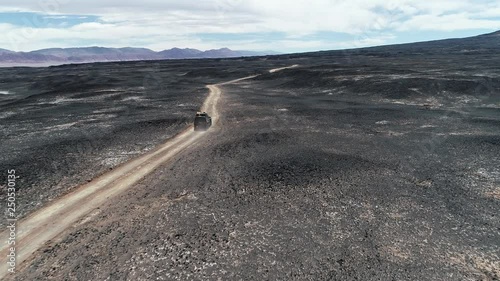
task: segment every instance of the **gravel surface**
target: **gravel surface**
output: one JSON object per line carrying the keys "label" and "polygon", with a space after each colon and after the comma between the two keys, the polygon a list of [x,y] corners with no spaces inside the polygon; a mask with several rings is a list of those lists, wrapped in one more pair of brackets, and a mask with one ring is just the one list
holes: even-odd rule
{"label": "gravel surface", "polygon": [[[500,148],[500,74],[498,57],[468,56],[456,53],[421,56],[397,54],[392,55],[333,53],[309,57],[291,56],[288,64],[300,63],[300,67],[262,75],[254,79],[223,87],[224,93],[220,102],[221,128],[208,131],[205,141],[168,162],[136,186],[84,218],[64,235],[49,243],[15,276],[18,280],[500,280]],[[248,72],[257,72],[288,59],[282,57],[275,61],[264,61],[245,65]]]}
{"label": "gravel surface", "polygon": [[[349,64],[339,64],[325,60],[225,87],[221,103],[222,129],[209,132],[204,143],[191,149],[147,178],[135,188],[95,212],[58,241],[49,244],[18,277],[22,280],[50,279],[67,280],[125,279],[130,280],[475,280],[495,280],[499,278],[500,225],[498,220],[500,167],[498,97],[487,91],[498,88],[497,74],[483,78],[451,70],[441,71],[428,66],[431,60],[411,65],[400,58],[387,61],[395,69],[381,70],[379,59],[363,60],[362,66],[351,58]],[[492,82],[482,87],[482,78]]]}
{"label": "gravel surface", "polygon": [[[21,218],[61,195],[130,159],[146,152],[175,135],[191,123],[193,114],[198,110],[207,95],[206,84],[238,78],[260,71],[263,67],[252,61],[243,64],[244,60],[230,60],[230,68],[225,60],[106,63],[73,65],[44,68],[0,68],[0,90],[10,94],[0,95],[0,171],[14,169],[20,178],[17,182],[17,216]],[[6,201],[6,191],[2,188],[0,192],[0,201]],[[0,181],[6,183],[7,173],[1,172]],[[0,226],[4,226],[7,222],[2,220]]]}

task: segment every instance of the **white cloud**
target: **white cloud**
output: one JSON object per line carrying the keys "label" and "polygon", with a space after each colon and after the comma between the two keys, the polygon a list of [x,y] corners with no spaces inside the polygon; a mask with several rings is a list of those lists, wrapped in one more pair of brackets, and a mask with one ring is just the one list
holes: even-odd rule
{"label": "white cloud", "polygon": [[[2,0],[0,11],[28,11],[37,12],[57,17],[67,15],[95,15],[100,17],[100,22],[84,23],[70,27],[29,29],[17,26],[8,26],[6,32],[2,35],[4,43],[1,47],[19,50],[28,50],[54,46],[63,47],[73,46],[79,40],[85,44],[106,44],[106,46],[132,46],[136,44],[158,50],[175,46],[186,47],[217,47],[228,46],[232,48],[253,49],[274,49],[279,50],[336,46],[352,47],[381,44],[393,39],[391,32],[428,30],[433,31],[448,31],[478,29],[500,29],[500,2],[495,0],[440,0],[428,1],[406,0],[353,0],[349,1],[331,0],[298,0],[285,2],[281,0],[177,0],[147,0],[139,1],[111,0],[107,1],[97,0],[78,1],[62,0],[40,0],[34,1]],[[196,34],[217,33],[233,34],[246,33],[263,33],[278,32],[287,35],[278,42],[234,41],[205,42],[199,39]],[[307,41],[302,37],[319,32],[338,32],[350,34],[363,39],[345,42]]]}
{"label": "white cloud", "polygon": [[487,19],[475,19],[466,13],[458,13],[460,14],[440,15],[418,15],[405,22],[397,27],[397,30],[401,31],[418,30],[425,30],[454,31],[458,30],[481,29],[500,29],[500,21]]}

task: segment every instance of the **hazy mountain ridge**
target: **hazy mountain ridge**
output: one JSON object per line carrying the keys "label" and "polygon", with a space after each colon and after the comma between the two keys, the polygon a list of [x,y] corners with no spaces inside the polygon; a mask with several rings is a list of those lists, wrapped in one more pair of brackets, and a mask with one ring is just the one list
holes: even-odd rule
{"label": "hazy mountain ridge", "polygon": [[497,52],[500,50],[500,30],[491,33],[465,38],[456,38],[419,42],[377,46],[353,49],[321,51],[289,54],[281,54],[271,51],[264,52],[236,51],[225,48],[204,51],[188,48],[174,48],[157,52],[144,48],[133,48],[129,47],[121,48],[90,47],[76,48],[55,48],[45,49],[28,52],[15,52],[0,48],[0,66],[44,66],[77,63],[151,60],[182,59],[226,58],[256,56],[277,55],[284,58],[292,58],[306,56],[326,56],[340,53],[349,54],[360,54],[380,56],[390,56],[395,54],[412,53],[416,55],[423,55],[439,53],[459,52],[465,54],[473,54]]}
{"label": "hazy mountain ridge", "polygon": [[462,38],[455,38],[427,41],[386,45],[339,50],[328,50],[302,53],[284,54],[278,56],[284,59],[308,57],[336,56],[340,54],[347,55],[361,55],[383,57],[388,57],[409,54],[416,56],[439,55],[453,53],[459,53],[465,55],[476,55],[478,54],[489,55],[500,52],[500,31],[496,31],[491,33]]}
{"label": "hazy mountain ridge", "polygon": [[29,52],[16,52],[4,49],[0,49],[0,63],[15,65],[32,64],[54,64],[95,62],[118,61],[153,60],[174,59],[218,58],[224,58],[250,56],[255,56],[271,54],[273,52],[262,52],[240,51],[231,50],[227,48],[216,49],[204,51],[186,48],[185,49],[175,48],[158,52],[145,48],[133,48],[129,47],[121,48],[115,48],[95,47],[69,48],[53,48],[37,50]]}

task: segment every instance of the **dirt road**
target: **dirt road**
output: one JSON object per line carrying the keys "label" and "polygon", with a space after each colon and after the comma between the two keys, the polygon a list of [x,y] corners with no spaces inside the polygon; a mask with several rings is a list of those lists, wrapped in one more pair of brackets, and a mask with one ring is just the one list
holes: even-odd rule
{"label": "dirt road", "polygon": [[269,70],[269,73],[273,73],[281,71],[287,69],[295,68],[299,66],[300,65],[296,64],[295,65],[283,67],[282,68],[278,68]]}
{"label": "dirt road", "polygon": [[[54,238],[70,227],[83,216],[104,205],[107,201],[131,187],[160,166],[188,147],[202,139],[203,132],[194,132],[191,126],[156,149],[142,156],[121,165],[115,169],[101,176],[65,195],[25,218],[17,223],[16,246],[16,268],[48,241]],[[221,95],[221,89],[217,86],[230,84],[256,77],[258,75],[254,75],[214,85],[207,85],[210,93],[200,110],[208,112],[213,116],[215,130],[218,126],[219,114],[217,104]],[[0,254],[2,258],[0,270],[0,279],[4,278],[8,272],[5,260],[11,246],[7,244],[9,232],[4,230],[0,236],[3,242],[0,250]],[[285,68],[280,68],[271,72],[278,71]]]}

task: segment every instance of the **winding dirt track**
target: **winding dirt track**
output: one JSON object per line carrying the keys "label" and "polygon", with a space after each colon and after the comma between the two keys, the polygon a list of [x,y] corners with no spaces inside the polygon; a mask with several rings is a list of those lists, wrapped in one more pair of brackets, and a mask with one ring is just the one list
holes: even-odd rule
{"label": "winding dirt track", "polygon": [[299,66],[300,65],[296,64],[295,65],[283,67],[282,68],[278,68],[269,70],[270,73],[273,73],[281,71],[286,69],[295,68]]}
{"label": "winding dirt track", "polygon": [[[109,200],[134,185],[157,168],[202,138],[203,132],[195,132],[191,126],[154,150],[119,166],[113,170],[77,188],[70,193],[55,200],[32,214],[17,222],[16,249],[16,267],[29,258],[32,254],[43,246],[48,241],[54,238],[70,227],[82,217],[103,205]],[[235,83],[259,76],[255,75],[213,85],[206,85],[210,92],[200,110],[211,113],[214,123],[213,127],[217,128],[219,116],[217,105],[222,92],[219,86]],[[7,243],[9,232],[4,230],[0,236],[2,243],[0,250],[0,280],[4,278],[8,272],[6,260],[10,247]],[[294,66],[270,70],[270,73],[297,66]]]}

